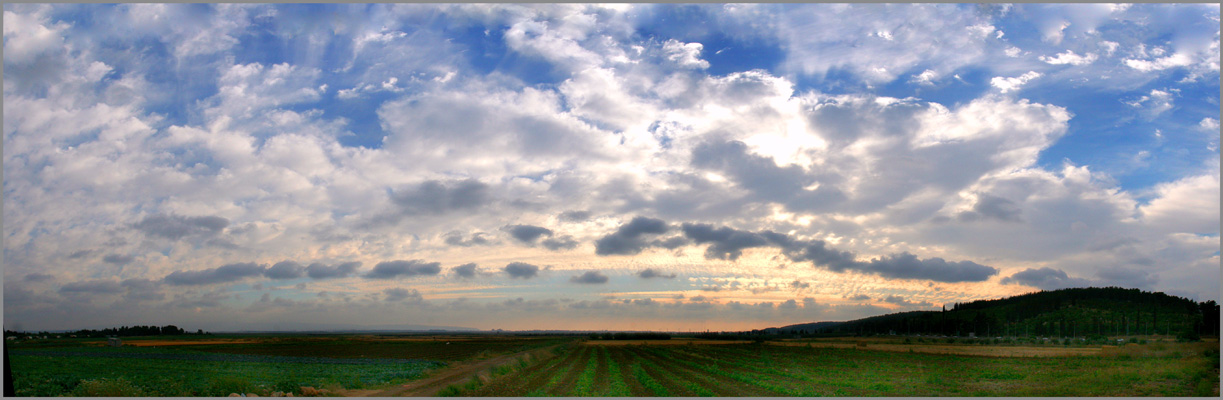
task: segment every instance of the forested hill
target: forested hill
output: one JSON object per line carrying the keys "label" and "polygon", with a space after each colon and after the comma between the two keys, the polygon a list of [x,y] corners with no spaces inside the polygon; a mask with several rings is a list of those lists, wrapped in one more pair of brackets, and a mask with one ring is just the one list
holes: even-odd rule
{"label": "forested hill", "polygon": [[958,303],[939,311],[914,311],[890,314],[843,322],[806,323],[767,329],[768,333],[817,335],[838,334],[928,334],[966,336],[973,333],[979,336],[1043,336],[1066,337],[1136,335],[1219,336],[1219,306],[1215,301],[1199,302],[1163,293],[1113,287],[1102,288],[1075,288],[1038,292],[1001,299]]}

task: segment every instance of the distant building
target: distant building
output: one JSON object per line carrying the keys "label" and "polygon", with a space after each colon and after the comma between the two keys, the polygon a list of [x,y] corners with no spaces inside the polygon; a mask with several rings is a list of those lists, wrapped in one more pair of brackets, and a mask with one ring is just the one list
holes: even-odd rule
{"label": "distant building", "polygon": [[121,339],[120,339],[116,337],[108,337],[107,340],[107,345],[113,347],[121,347],[122,345]]}
{"label": "distant building", "polygon": [[18,338],[15,336],[10,336],[6,337],[6,340],[15,340]]}

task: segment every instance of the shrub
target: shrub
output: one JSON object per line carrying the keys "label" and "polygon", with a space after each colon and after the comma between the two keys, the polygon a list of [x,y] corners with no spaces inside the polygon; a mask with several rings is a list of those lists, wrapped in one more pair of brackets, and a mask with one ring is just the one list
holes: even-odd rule
{"label": "shrub", "polygon": [[124,378],[120,377],[113,380],[104,378],[96,380],[84,380],[75,388],[71,392],[73,396],[84,397],[140,397],[145,395],[143,391],[138,387]]}
{"label": "shrub", "polygon": [[227,396],[231,393],[237,393],[241,394],[257,392],[259,388],[249,380],[241,377],[225,376],[213,377],[209,382],[209,386],[206,395],[213,397],[223,397]]}
{"label": "shrub", "polygon": [[1178,334],[1177,341],[1182,342],[1196,342],[1201,341],[1201,337],[1197,332],[1192,329],[1186,329]]}

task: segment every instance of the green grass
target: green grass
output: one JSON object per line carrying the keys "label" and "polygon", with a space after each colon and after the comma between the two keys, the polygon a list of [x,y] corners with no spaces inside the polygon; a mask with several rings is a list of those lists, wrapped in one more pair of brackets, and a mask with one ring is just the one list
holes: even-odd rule
{"label": "green grass", "polygon": [[[106,390],[126,386],[147,396],[225,396],[231,393],[256,393],[266,395],[273,391],[297,390],[301,386],[321,387],[331,385],[352,389],[399,383],[418,378],[426,371],[442,364],[428,362],[335,364],[311,362],[285,362],[285,358],[269,358],[267,362],[218,360],[216,354],[203,354],[186,350],[125,348],[74,348],[60,355],[23,355],[18,350],[10,353],[15,395],[47,397]],[[167,357],[171,358],[136,358],[132,357]],[[203,359],[190,359],[198,355]]]}

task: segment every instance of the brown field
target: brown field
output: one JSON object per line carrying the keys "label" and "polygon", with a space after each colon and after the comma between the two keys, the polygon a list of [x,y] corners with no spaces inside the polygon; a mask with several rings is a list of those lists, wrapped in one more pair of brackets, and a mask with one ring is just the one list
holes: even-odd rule
{"label": "brown field", "polygon": [[609,346],[640,345],[659,345],[663,346],[674,345],[714,345],[751,343],[751,341],[741,340],[743,341],[699,339],[661,339],[655,340],[588,340],[583,343],[588,345]]}
{"label": "brown field", "polygon": [[937,344],[911,344],[873,343],[865,341],[858,343],[805,342],[791,341],[770,341],[766,344],[778,346],[790,346],[820,348],[832,348],[869,350],[922,353],[1006,357],[1043,357],[1085,355],[1098,354],[1103,350],[1099,347],[1001,346],[941,345]]}

